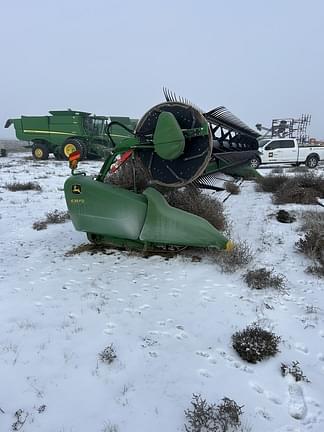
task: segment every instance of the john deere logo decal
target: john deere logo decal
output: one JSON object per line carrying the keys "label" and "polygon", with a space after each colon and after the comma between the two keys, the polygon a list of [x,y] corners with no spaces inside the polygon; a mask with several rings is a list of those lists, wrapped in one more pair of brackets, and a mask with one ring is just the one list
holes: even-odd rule
{"label": "john deere logo decal", "polygon": [[75,194],[81,194],[81,185],[77,184],[73,185],[72,186],[72,193]]}

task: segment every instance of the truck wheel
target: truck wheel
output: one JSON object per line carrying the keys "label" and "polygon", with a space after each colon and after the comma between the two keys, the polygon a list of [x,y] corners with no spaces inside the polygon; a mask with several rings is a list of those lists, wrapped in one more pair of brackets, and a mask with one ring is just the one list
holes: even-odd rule
{"label": "truck wheel", "polygon": [[86,156],[86,148],[85,146],[80,140],[76,139],[69,139],[63,144],[62,149],[62,155],[65,160],[68,160],[70,154],[76,151],[80,151],[80,158],[81,160],[85,158]]}
{"label": "truck wheel", "polygon": [[259,158],[257,157],[253,157],[250,161],[250,166],[255,169],[257,169],[259,166],[261,162]]}
{"label": "truck wheel", "polygon": [[34,143],[32,147],[32,153],[35,160],[47,160],[49,156],[49,151],[47,145],[43,143]]}
{"label": "truck wheel", "polygon": [[317,156],[315,155],[311,155],[307,158],[305,163],[308,168],[315,168],[318,164],[319,160]]}

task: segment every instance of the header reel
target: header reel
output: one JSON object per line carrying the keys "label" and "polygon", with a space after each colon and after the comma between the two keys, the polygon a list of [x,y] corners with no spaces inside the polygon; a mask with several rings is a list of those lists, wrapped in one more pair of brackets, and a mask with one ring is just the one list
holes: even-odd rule
{"label": "header reel", "polygon": [[117,156],[129,151],[133,151],[133,157],[137,156],[149,172],[153,183],[169,187],[180,187],[192,182],[203,174],[210,161],[213,148],[213,142],[211,132],[207,121],[204,117],[196,108],[181,102],[165,102],[151,108],[138,122],[132,138],[126,139],[115,147],[112,154],[105,162],[97,179],[102,182],[116,160]]}
{"label": "header reel", "polygon": [[153,180],[160,185],[172,187],[180,187],[192,182],[202,174],[206,168],[210,160],[212,152],[212,137],[206,120],[196,108],[181,102],[166,102],[155,106],[146,113],[139,122],[136,128],[135,133],[139,138],[143,137],[152,136],[154,148],[149,149],[141,148],[137,152],[139,157],[144,165],[148,170]]}
{"label": "header reel", "polygon": [[[125,152],[132,152],[133,158],[138,157],[146,168],[152,180],[152,183],[168,187],[179,187],[192,183],[197,187],[214,189],[214,177],[217,172],[222,171],[232,174],[244,175],[244,170],[249,168],[240,169],[258,152],[258,141],[259,133],[253,130],[222,106],[203,114],[201,110],[193,105],[186,99],[177,100],[176,95],[164,88],[164,93],[167,101],[152,107],[138,122],[135,131],[131,131],[122,124],[117,124],[133,135],[115,146],[111,157],[106,160],[98,177],[97,181],[103,181],[111,167],[115,162],[117,156]],[[107,133],[112,140],[109,129],[117,123],[113,121],[108,127]]]}

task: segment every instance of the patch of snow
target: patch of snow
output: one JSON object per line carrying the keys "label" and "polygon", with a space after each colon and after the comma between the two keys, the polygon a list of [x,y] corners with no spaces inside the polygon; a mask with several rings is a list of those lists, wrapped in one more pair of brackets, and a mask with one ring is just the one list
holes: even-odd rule
{"label": "patch of snow", "polygon": [[[158,255],[145,259],[138,255],[112,250],[110,255],[93,255],[86,253],[68,257],[64,254],[74,247],[87,242],[85,234],[75,231],[70,221],[39,231],[32,230],[33,223],[55,209],[66,211],[63,193],[64,180],[70,173],[67,163],[53,160],[35,163],[23,154],[12,154],[0,160],[0,315],[1,319],[0,352],[0,431],[10,431],[18,409],[28,415],[23,428],[26,432],[63,431],[87,432],[104,430],[105,425],[117,425],[120,432],[153,431],[159,432],[184,430],[184,410],[189,408],[193,393],[199,393],[210,402],[218,403],[223,397],[230,397],[243,406],[244,417],[255,432],[323,431],[324,379],[323,352],[324,322],[324,281],[303,271],[309,264],[308,259],[296,252],[295,243],[299,239],[298,222],[280,225],[273,216],[281,207],[272,203],[270,194],[256,192],[252,181],[242,182],[240,194],[229,198],[224,205],[232,224],[233,241],[246,240],[256,254],[250,268],[269,267],[287,277],[287,294],[270,291],[252,291],[241,278],[247,269],[224,275],[217,265],[206,260],[196,263],[182,256],[166,260]],[[231,335],[255,321],[282,337],[279,353],[274,357],[254,365],[242,361],[232,347]],[[281,362],[298,361],[310,383],[289,383],[280,373]],[[43,191],[10,192],[5,187],[6,182],[31,180],[39,182]],[[103,363],[97,355],[112,343],[118,359],[110,364]],[[101,162],[89,161],[81,164],[91,174],[97,174]],[[298,215],[306,206],[290,204],[283,206]],[[312,315],[304,312],[311,304],[316,306]],[[307,206],[317,210],[324,211],[320,206]]]}

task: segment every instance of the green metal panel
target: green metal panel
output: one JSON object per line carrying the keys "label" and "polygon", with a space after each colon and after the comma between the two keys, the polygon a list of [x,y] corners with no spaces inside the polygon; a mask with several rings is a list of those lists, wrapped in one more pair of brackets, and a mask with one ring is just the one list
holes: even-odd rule
{"label": "green metal panel", "polygon": [[13,119],[13,122],[17,139],[21,140],[25,140],[25,136],[23,132],[23,127],[22,123],[21,118],[17,119]]}
{"label": "green metal panel", "polygon": [[96,181],[89,177],[80,175],[74,175],[67,179],[64,186],[65,196],[71,218],[74,225],[77,230],[87,232],[106,235],[114,237],[134,240],[138,239],[144,223],[147,207],[147,201],[144,196],[130,191],[107,184]]}
{"label": "green metal panel", "polygon": [[49,117],[49,129],[53,140],[59,144],[64,142],[68,137],[75,136],[81,136],[85,135],[83,124],[83,118],[76,116],[64,116],[58,115],[60,116],[53,116]]}
{"label": "green metal panel", "polygon": [[83,123],[83,119],[82,117],[72,116],[51,116],[53,117],[49,117],[50,126],[62,125],[60,126],[64,127],[68,126],[71,127],[71,125],[82,125]]}
{"label": "green metal panel", "polygon": [[29,141],[36,139],[42,139],[46,140],[50,139],[49,128],[49,116],[21,116],[22,129],[23,139]]}
{"label": "green metal panel", "polygon": [[263,177],[257,170],[249,166],[245,165],[241,166],[241,165],[237,167],[232,167],[224,169],[223,172],[230,175],[233,175],[242,177],[246,179],[256,178],[260,178]]}
{"label": "green metal panel", "polygon": [[148,200],[148,209],[143,229],[140,236],[140,240],[154,243],[178,245],[187,245],[201,247],[215,247],[221,249],[225,249],[228,242],[227,238],[204,219],[200,217],[170,206],[162,195],[156,190],[152,188],[148,188],[143,192]]}
{"label": "green metal panel", "polygon": [[67,179],[64,186],[65,196],[69,212],[74,226],[77,230],[101,236],[109,243],[119,244],[121,240],[130,240],[150,244],[158,244],[183,245],[203,247],[213,247],[221,249],[225,249],[228,244],[228,239],[204,219],[181,210],[171,207],[157,190],[150,188],[146,189],[143,195],[97,181],[89,177],[81,175],[74,175]]}
{"label": "green metal panel", "polygon": [[77,122],[73,121],[73,116],[65,116],[67,117],[59,116],[21,116],[22,129],[17,138],[30,141],[40,140],[44,140],[55,146],[60,145],[69,137],[83,134],[83,130],[80,125],[81,119],[77,118]]}
{"label": "green metal panel", "polygon": [[205,174],[215,173],[220,171],[230,175],[239,176],[245,178],[252,178],[263,177],[260,173],[251,167],[248,162],[244,164],[232,165],[225,161],[219,160],[216,162],[210,162],[206,169]]}
{"label": "green metal panel", "polygon": [[24,129],[32,129],[47,130],[49,125],[48,116],[22,116],[21,118]]}
{"label": "green metal panel", "polygon": [[173,114],[169,112],[163,112],[159,115],[153,137],[154,151],[163,159],[168,160],[172,160],[176,159],[183,153],[185,146],[185,138],[179,125],[179,124]]}

